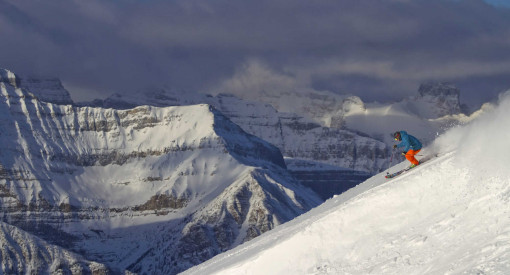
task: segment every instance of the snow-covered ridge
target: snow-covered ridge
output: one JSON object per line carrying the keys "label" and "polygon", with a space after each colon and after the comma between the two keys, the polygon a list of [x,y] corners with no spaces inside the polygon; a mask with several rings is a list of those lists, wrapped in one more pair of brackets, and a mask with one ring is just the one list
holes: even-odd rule
{"label": "snow-covered ridge", "polygon": [[[510,108],[510,93],[506,93],[495,110],[486,113],[465,127],[457,127],[440,136],[431,146],[423,149],[428,160],[416,168],[390,181],[386,180],[383,173],[376,175],[365,182],[290,222],[254,240],[187,271],[182,274],[422,274],[508,274],[510,270],[510,220],[508,209],[510,198],[510,173],[506,164],[510,161],[509,155],[500,153],[510,151],[510,126],[508,112]],[[408,163],[404,162],[392,167],[391,172],[405,167]]]}

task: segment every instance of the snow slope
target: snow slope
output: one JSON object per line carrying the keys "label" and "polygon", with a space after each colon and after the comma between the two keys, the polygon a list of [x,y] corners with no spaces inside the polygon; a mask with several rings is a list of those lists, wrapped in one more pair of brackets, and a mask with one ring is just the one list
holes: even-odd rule
{"label": "snow slope", "polygon": [[[216,257],[183,273],[186,274],[395,274],[510,274],[510,171],[507,166],[510,161],[510,119],[508,115],[510,108],[510,91],[501,97],[498,108],[482,116],[468,125],[452,129],[441,136],[430,146],[422,150],[426,157],[435,156],[417,168],[392,180],[386,180],[383,173],[376,175],[365,182],[286,224],[254,240]],[[389,169],[393,172],[409,164],[403,162]]]}

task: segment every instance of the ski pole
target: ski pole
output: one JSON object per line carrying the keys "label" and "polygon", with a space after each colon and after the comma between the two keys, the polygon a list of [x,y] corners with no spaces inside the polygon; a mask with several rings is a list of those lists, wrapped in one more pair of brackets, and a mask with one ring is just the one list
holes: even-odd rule
{"label": "ski pole", "polygon": [[395,150],[393,148],[392,153],[392,155],[391,156],[389,165],[388,169],[387,174],[389,174],[389,170],[391,167],[392,162]]}

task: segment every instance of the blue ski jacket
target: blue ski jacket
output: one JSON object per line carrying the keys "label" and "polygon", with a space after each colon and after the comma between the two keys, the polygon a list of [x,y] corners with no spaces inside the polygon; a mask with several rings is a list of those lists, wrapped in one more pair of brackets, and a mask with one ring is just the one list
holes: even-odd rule
{"label": "blue ski jacket", "polygon": [[406,152],[411,149],[414,150],[420,150],[422,147],[422,145],[420,141],[415,137],[411,135],[407,134],[407,132],[405,131],[400,131],[401,137],[401,143],[397,145],[397,148],[401,148],[403,147],[405,152]]}

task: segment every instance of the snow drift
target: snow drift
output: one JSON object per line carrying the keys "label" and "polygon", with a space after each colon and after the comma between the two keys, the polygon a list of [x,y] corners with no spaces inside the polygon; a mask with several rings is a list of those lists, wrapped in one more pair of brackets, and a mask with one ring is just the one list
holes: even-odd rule
{"label": "snow drift", "polygon": [[[422,152],[430,159],[408,173],[389,181],[380,174],[288,223],[256,239],[189,270],[184,274],[447,274],[510,274],[510,172],[508,168],[510,147],[510,92],[501,96],[499,105],[495,110],[480,117],[469,125],[452,129],[439,138]],[[389,169],[394,171],[409,164],[405,162]]]}

